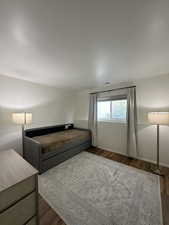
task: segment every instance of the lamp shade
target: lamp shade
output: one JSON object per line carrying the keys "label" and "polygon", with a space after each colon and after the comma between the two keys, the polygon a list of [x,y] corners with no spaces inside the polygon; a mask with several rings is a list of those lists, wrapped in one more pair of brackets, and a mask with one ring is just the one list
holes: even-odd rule
{"label": "lamp shade", "polygon": [[32,122],[32,113],[26,113],[26,124],[31,124]]}
{"label": "lamp shade", "polygon": [[24,125],[24,124],[28,124],[32,123],[32,113],[13,113],[12,116],[13,122],[17,124]]}
{"label": "lamp shade", "polygon": [[165,125],[169,124],[169,112],[149,112],[148,115],[148,119],[151,124],[154,124]]}

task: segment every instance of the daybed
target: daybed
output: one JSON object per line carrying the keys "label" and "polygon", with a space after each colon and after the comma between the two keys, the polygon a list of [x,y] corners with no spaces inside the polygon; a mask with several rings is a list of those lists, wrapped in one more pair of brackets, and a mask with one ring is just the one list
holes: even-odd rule
{"label": "daybed", "polygon": [[85,129],[74,128],[73,124],[65,124],[63,125],[59,125],[55,126],[45,127],[29,129],[25,130],[24,141],[24,150],[23,155],[26,160],[34,166],[38,170],[40,174],[44,172],[50,168],[60,163],[77,154],[91,146],[91,133],[89,130]]}

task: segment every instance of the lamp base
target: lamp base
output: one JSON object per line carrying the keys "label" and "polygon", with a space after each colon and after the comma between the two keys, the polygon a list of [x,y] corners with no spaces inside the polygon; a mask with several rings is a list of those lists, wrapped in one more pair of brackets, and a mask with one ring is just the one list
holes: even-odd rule
{"label": "lamp base", "polygon": [[152,169],[152,172],[155,174],[160,176],[164,176],[164,175],[160,169],[158,168],[154,169]]}

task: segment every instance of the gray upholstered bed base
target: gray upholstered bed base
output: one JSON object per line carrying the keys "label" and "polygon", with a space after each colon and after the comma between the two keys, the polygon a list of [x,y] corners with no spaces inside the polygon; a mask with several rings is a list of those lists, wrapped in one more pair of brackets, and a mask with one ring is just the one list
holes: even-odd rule
{"label": "gray upholstered bed base", "polygon": [[89,148],[91,145],[91,140],[88,140],[79,144],[78,144],[75,146],[67,146],[62,152],[58,153],[56,149],[56,151],[52,151],[50,154],[46,154],[42,153],[41,147],[40,143],[29,137],[25,136],[24,139],[24,155],[23,153],[24,158],[38,170],[40,174],[55,166],[64,161],[70,158],[84,150]]}
{"label": "gray upholstered bed base", "polygon": [[46,160],[42,161],[42,172],[44,172],[50,168],[57,165],[62,162],[70,158],[84,150],[90,147],[91,145],[91,143],[87,142],[85,143],[84,143],[71,149],[69,149],[69,150],[62,153],[56,155]]}

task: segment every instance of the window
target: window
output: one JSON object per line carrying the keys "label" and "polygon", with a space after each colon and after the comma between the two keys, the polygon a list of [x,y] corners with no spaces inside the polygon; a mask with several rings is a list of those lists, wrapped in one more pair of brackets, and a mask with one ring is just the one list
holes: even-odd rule
{"label": "window", "polygon": [[102,101],[98,101],[97,109],[98,119],[100,121],[126,121],[127,109],[127,99],[119,99],[115,100],[110,100]]}

